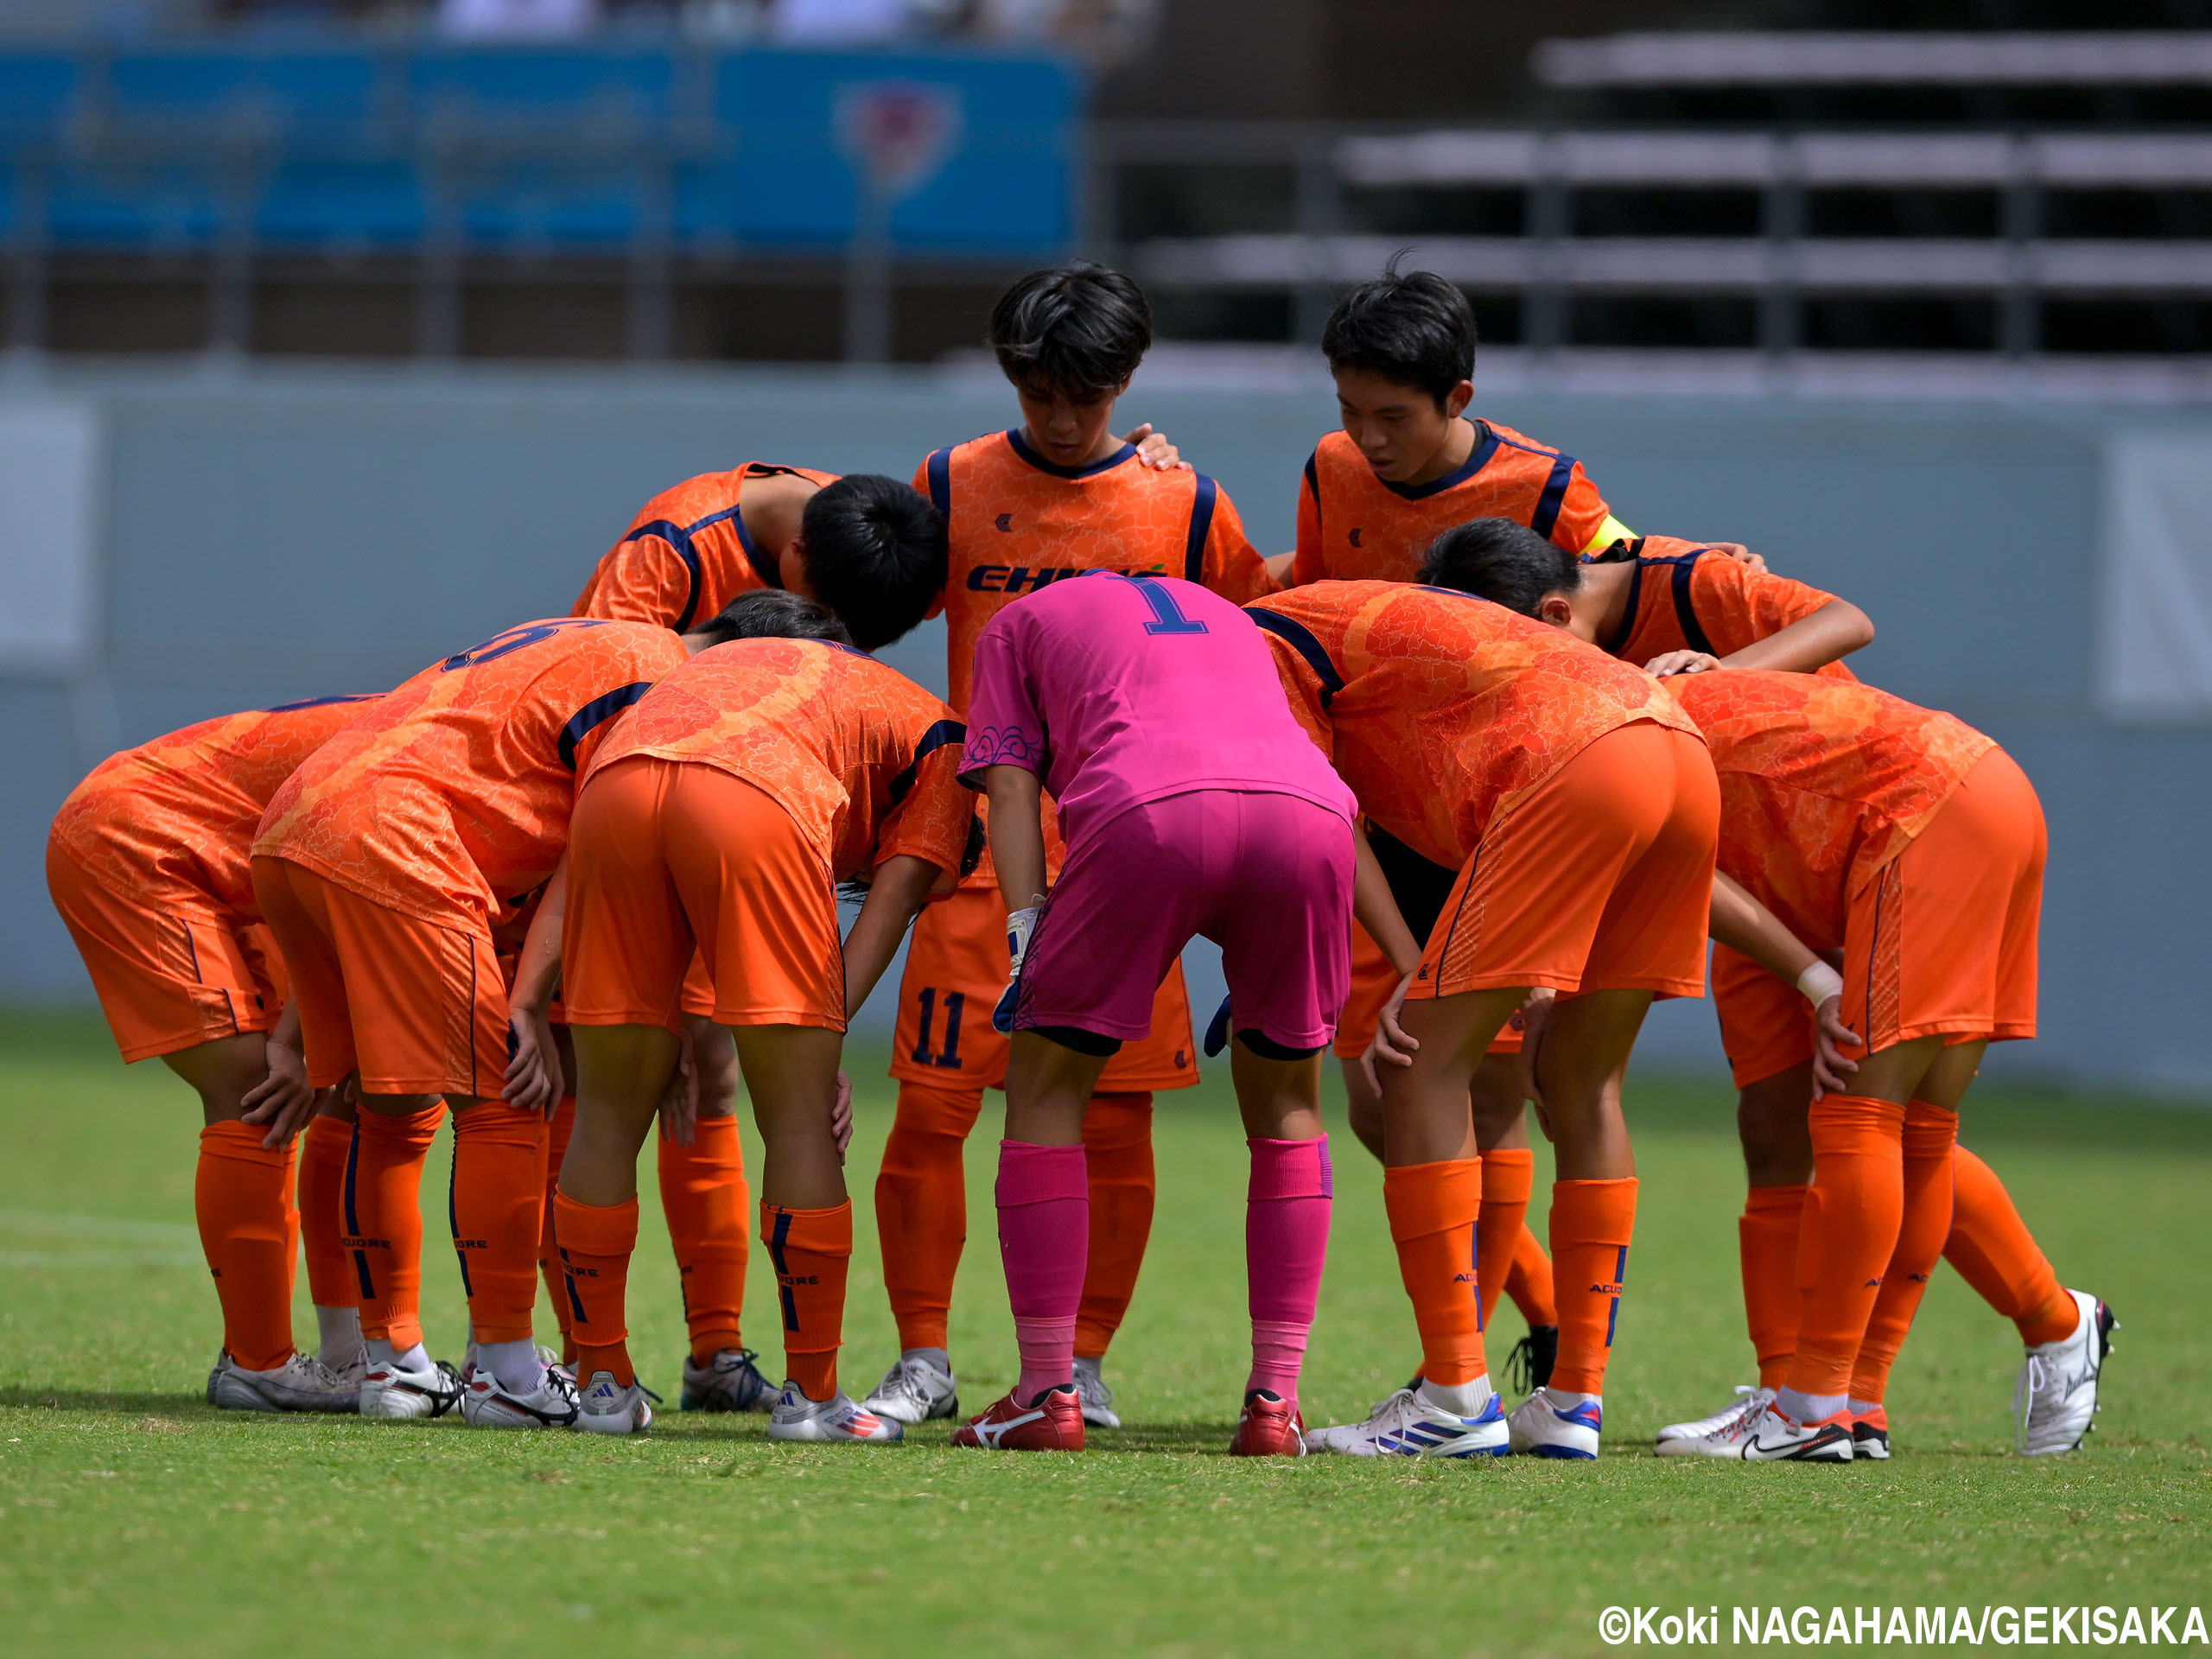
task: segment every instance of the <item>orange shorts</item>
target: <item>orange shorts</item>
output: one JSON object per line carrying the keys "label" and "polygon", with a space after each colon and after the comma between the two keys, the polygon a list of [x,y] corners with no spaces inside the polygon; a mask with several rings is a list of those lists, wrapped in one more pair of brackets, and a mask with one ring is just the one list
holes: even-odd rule
{"label": "orange shorts", "polygon": [[364,1093],[399,1095],[443,1094],[452,1101],[498,1097],[509,1056],[507,995],[489,926],[429,921],[381,905],[287,860],[257,856],[251,861],[256,896],[285,961],[301,1011],[309,1082],[318,1088],[334,1085],[358,1069]]}
{"label": "orange shorts", "polygon": [[49,843],[47,872],[50,894],[84,961],[122,1057],[128,1062],[172,1053],[247,1032],[266,1032],[276,1025],[286,993],[282,962],[265,927],[223,911],[202,894],[147,895],[130,900],[107,889],[68,855]]}
{"label": "orange shorts", "polygon": [[[1372,1039],[1382,1009],[1400,977],[1381,950],[1356,920],[1352,927],[1351,991],[1332,1050],[1339,1059],[1358,1059]],[[1493,1040],[1488,1052],[1509,1056],[1519,1052],[1522,1039],[1522,1017],[1518,1010]]]}
{"label": "orange shorts", "polygon": [[2036,1030],[2037,936],[2047,842],[2044,816],[2033,787],[2010,755],[1993,748],[1980,760],[1917,836],[1853,898],[1847,924],[1841,1018],[1874,1052],[1916,1038],[1941,1033],[1955,1042],[2032,1039]]}
{"label": "orange shorts", "polygon": [[1707,750],[1700,738],[1649,721],[1638,721],[1598,737],[1492,826],[1462,874],[1425,951],[1412,994],[1435,997],[1510,986],[1551,987],[1565,993],[1642,988],[1660,996],[1701,995],[1719,811],[1719,786]]}
{"label": "orange shorts", "polygon": [[[1006,912],[995,887],[964,887],[926,908],[913,926],[901,987],[891,1076],[897,1080],[954,1087],[1003,1088],[1010,1040],[992,1028],[991,1015],[1008,981]],[[1154,993],[1149,1037],[1127,1043],[1109,1061],[1097,1087],[1101,1092],[1146,1092],[1195,1086],[1198,1076],[1187,995],[1179,961]]]}
{"label": "orange shorts", "polygon": [[592,775],[581,792],[571,820],[563,947],[564,1001],[570,1026],[653,1025],[680,1032],[687,980],[699,960],[711,976],[709,1014],[725,1026],[798,1026],[845,1030],[843,963],[834,883],[827,862],[773,796],[712,765],[633,754]]}
{"label": "orange shorts", "polygon": [[1740,1090],[1810,1061],[1815,1055],[1813,1007],[1799,990],[1749,958],[1716,943],[1711,963],[1712,995],[1734,1084]]}

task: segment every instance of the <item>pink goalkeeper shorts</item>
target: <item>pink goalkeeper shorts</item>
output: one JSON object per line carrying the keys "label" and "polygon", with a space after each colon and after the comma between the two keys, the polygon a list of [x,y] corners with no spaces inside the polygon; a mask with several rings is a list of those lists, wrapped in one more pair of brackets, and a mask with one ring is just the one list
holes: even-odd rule
{"label": "pink goalkeeper shorts", "polygon": [[1351,825],[1338,814],[1300,798],[1280,793],[1207,789],[1154,800],[1118,814],[1072,852],[1040,915],[1024,966],[1014,1025],[1016,1029],[1071,1027],[1120,1041],[1147,1037],[1154,991],[1191,938],[1203,935],[1222,946],[1234,1032],[1255,1031],[1284,1050],[1309,1050],[1328,1045],[1348,993],[1354,855]]}

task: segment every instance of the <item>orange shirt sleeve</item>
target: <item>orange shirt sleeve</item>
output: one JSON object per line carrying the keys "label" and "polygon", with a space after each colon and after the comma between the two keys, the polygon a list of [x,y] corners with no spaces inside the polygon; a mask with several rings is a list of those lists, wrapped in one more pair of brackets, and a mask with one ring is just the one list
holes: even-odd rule
{"label": "orange shirt sleeve", "polygon": [[875,866],[899,855],[917,857],[937,866],[944,874],[937,888],[950,892],[968,868],[976,820],[976,795],[956,781],[965,740],[965,728],[945,710],[944,718],[931,724],[918,739],[912,785],[879,827]]}
{"label": "orange shirt sleeve", "polygon": [[571,616],[647,623],[671,628],[684,611],[693,584],[693,576],[672,543],[648,527],[636,528],[603,557],[572,610]]}
{"label": "orange shirt sleeve", "polygon": [[1205,492],[1210,488],[1214,493],[1202,551],[1202,585],[1234,603],[1242,605],[1279,590],[1267,571],[1263,557],[1246,537],[1241,518],[1225,490],[1209,479],[1200,478],[1200,500],[1194,504],[1194,513],[1205,508]]}
{"label": "orange shirt sleeve", "polygon": [[1322,525],[1315,455],[1310,454],[1302,472],[1297,510],[1295,550],[1292,569],[1291,586],[1303,586],[1323,579],[1325,574],[1321,542]]}
{"label": "orange shirt sleeve", "polygon": [[1569,467],[1564,495],[1549,537],[1558,546],[1580,555],[1601,531],[1611,512],[1608,505],[1577,460]]}
{"label": "orange shirt sleeve", "polygon": [[570,715],[563,733],[574,738],[568,752],[573,756],[571,770],[578,789],[605,741],[622,725],[629,709],[661,678],[689,658],[678,636],[670,633],[637,647],[629,671],[635,677],[591,699]]}

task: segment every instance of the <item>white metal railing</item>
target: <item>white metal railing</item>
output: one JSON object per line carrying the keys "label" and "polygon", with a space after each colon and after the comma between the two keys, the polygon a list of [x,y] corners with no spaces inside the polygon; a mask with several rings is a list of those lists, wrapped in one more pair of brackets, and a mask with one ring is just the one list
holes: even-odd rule
{"label": "white metal railing", "polygon": [[1863,86],[2125,86],[2212,84],[2212,32],[2082,32],[2059,33],[1629,33],[1589,39],[1550,39],[1537,43],[1530,65],[1539,82],[1559,88]]}

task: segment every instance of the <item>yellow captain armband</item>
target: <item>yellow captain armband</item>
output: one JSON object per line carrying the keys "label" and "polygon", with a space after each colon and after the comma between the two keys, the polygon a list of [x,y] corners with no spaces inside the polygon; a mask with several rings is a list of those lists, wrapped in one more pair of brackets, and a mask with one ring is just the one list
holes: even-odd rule
{"label": "yellow captain armband", "polygon": [[1633,531],[1609,512],[1595,535],[1581,551],[1580,556],[1586,559],[1604,552],[1617,543],[1631,542],[1637,539]]}

